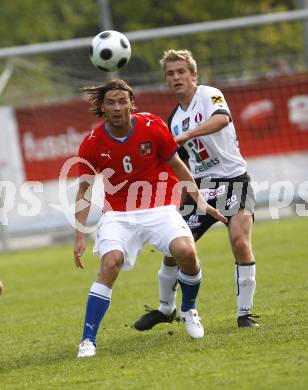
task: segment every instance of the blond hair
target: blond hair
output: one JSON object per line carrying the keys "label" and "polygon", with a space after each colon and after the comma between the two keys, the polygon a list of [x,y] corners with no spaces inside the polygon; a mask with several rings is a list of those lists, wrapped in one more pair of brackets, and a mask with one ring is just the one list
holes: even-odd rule
{"label": "blond hair", "polygon": [[164,50],[163,55],[159,62],[164,72],[165,72],[166,64],[167,62],[182,61],[186,61],[191,72],[197,74],[197,64],[192,54],[189,50],[176,50],[170,49],[172,50],[165,51]]}
{"label": "blond hair", "polygon": [[80,90],[88,95],[89,97],[90,108],[89,111],[96,116],[100,118],[104,113],[101,109],[105,95],[108,91],[115,90],[120,90],[127,91],[129,95],[131,102],[134,103],[134,96],[132,88],[123,80],[118,79],[114,79],[109,81],[102,85],[96,86],[90,86],[81,88]]}

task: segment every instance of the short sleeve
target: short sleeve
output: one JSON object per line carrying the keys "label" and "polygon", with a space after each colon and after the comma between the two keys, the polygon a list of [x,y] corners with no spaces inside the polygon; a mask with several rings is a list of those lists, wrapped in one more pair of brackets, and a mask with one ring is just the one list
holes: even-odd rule
{"label": "short sleeve", "polygon": [[178,146],[168,128],[166,124],[159,117],[160,121],[158,121],[157,129],[158,141],[158,153],[160,157],[161,160],[166,161],[167,161],[172,158],[177,151],[178,147]]}
{"label": "short sleeve", "polygon": [[203,101],[205,107],[206,113],[206,118],[210,118],[213,114],[222,113],[229,115],[231,119],[231,116],[230,111],[224,96],[222,92],[218,89],[213,87],[205,86],[201,89],[201,97]]}

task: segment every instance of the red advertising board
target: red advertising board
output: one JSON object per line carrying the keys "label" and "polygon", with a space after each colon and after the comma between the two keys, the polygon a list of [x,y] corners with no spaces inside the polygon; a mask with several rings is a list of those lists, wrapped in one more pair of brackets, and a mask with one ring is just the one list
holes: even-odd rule
{"label": "red advertising board", "polygon": [[298,151],[308,150],[308,74],[279,77],[272,79],[260,81],[253,84],[225,88],[224,92],[234,119],[242,153],[245,157],[286,153]]}
{"label": "red advertising board", "polygon": [[[225,86],[218,86],[223,92],[229,105],[236,128],[242,154],[247,157],[277,154],[308,150],[308,74],[296,74],[257,82]],[[64,162],[70,157],[76,155],[80,143],[84,136],[95,123],[95,119],[88,111],[88,105],[86,101],[80,99],[57,103],[16,109],[16,117],[26,179],[44,181],[58,179],[59,173]],[[137,111],[148,111],[159,115],[166,120],[176,103],[173,97],[166,91],[142,92],[136,94]],[[70,175],[75,176],[77,170],[72,168]]]}
{"label": "red advertising board", "polygon": [[[65,161],[77,153],[79,145],[86,134],[94,123],[95,119],[88,111],[88,103],[82,100],[71,100],[71,101],[60,103],[55,103],[32,107],[16,109],[16,114],[20,144],[25,172],[26,180],[36,180],[40,181],[57,180],[62,166]],[[76,167],[73,167],[69,175],[76,176],[77,172]]]}

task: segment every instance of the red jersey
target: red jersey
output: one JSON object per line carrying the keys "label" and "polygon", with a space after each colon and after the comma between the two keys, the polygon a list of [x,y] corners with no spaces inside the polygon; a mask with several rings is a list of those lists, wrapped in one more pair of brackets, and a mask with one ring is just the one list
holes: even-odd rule
{"label": "red jersey", "polygon": [[173,172],[166,162],[176,153],[177,146],[165,123],[158,117],[149,113],[132,114],[132,128],[124,139],[115,138],[109,131],[105,123],[97,127],[88,135],[84,139],[79,148],[79,157],[88,162],[79,162],[79,176],[103,173],[105,198],[103,211],[127,211],[150,208],[173,204],[178,206],[180,198],[178,180]]}

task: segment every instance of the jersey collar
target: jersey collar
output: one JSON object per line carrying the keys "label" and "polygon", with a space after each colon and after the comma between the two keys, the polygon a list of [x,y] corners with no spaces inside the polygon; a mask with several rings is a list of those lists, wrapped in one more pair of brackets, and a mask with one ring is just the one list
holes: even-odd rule
{"label": "jersey collar", "polygon": [[192,97],[190,102],[187,108],[186,109],[185,111],[180,104],[179,105],[179,106],[183,112],[186,112],[185,113],[194,108],[195,102],[196,102],[196,98],[198,93],[198,85],[193,96]]}
{"label": "jersey collar", "polygon": [[105,121],[103,124],[103,130],[114,140],[118,142],[123,143],[127,142],[135,130],[136,126],[136,122],[135,117],[132,116],[131,121],[131,128],[127,136],[123,137],[115,137],[110,131],[108,124]]}

